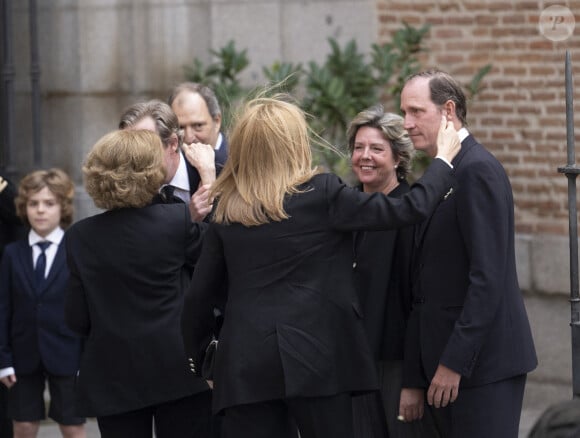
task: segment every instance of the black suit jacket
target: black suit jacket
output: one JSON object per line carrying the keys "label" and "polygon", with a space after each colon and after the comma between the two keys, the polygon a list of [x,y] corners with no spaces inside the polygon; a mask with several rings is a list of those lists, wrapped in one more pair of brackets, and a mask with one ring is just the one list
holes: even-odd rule
{"label": "black suit jacket", "polygon": [[215,365],[214,409],[218,411],[229,406],[269,400],[303,396],[326,396],[344,392],[365,391],[377,389],[376,372],[357,302],[352,271],[352,232],[365,229],[386,229],[416,222],[430,213],[449,186],[452,179],[450,167],[436,159],[425,176],[408,196],[400,199],[390,198],[380,193],[367,194],[346,186],[334,175],[319,174],[302,187],[303,192],[288,197],[284,205],[290,219],[253,227],[211,224],[205,236],[202,254],[185,301],[184,314],[184,337],[187,353],[193,356],[198,370],[212,333],[215,293],[227,277],[228,287],[224,324],[221,330]]}
{"label": "black suit jacket", "polygon": [[229,145],[226,136],[222,132],[222,141],[221,145],[219,149],[215,151],[215,155],[216,173],[219,175],[227,159],[229,150]]}
{"label": "black suit jacket", "polygon": [[180,330],[180,325],[184,288],[184,271],[194,263],[199,252],[201,242],[199,224],[191,222],[187,206],[182,204],[155,204],[140,209],[128,208],[113,210],[85,219],[73,225],[67,232],[67,253],[70,272],[66,304],[66,318],[70,327],[86,337],[77,385],[79,414],[90,416],[113,415],[181,398],[208,389],[206,382],[193,375],[187,363]]}
{"label": "black suit jacket", "polygon": [[529,324],[517,278],[514,244],[514,215],[511,185],[501,164],[480,144],[470,135],[462,143],[462,149],[453,162],[457,183],[428,220],[417,227],[415,238],[416,252],[413,280],[414,305],[409,324],[404,373],[404,386],[423,386],[427,384],[421,376],[431,380],[439,363],[461,373],[461,386],[477,386],[526,373],[536,368],[537,360]]}
{"label": "black suit jacket", "polygon": [[17,375],[23,375],[35,372],[41,367],[53,374],[63,376],[74,376],[78,370],[81,351],[81,338],[66,326],[64,314],[66,285],[69,273],[66,264],[65,245],[66,237],[60,243],[48,275],[39,292],[34,282],[34,275],[32,249],[27,238],[7,245],[3,256],[0,271],[0,368],[13,367]]}
{"label": "black suit jacket", "polygon": [[[402,360],[404,351],[404,340],[407,319],[410,313],[412,300],[410,284],[411,257],[413,241],[413,226],[395,229],[379,231],[363,231],[354,233],[354,251],[355,257],[354,270],[355,282],[364,317],[364,322],[372,351],[376,360]],[[409,184],[402,180],[399,185],[387,195],[397,198],[409,191]]]}

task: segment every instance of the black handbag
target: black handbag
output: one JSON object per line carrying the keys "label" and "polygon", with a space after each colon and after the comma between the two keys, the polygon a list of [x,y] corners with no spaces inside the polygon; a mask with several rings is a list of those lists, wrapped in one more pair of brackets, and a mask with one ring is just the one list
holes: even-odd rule
{"label": "black handbag", "polygon": [[204,359],[203,360],[201,374],[204,379],[209,380],[213,380],[215,360],[215,356],[217,351],[218,345],[218,341],[214,338],[207,347],[205,353]]}

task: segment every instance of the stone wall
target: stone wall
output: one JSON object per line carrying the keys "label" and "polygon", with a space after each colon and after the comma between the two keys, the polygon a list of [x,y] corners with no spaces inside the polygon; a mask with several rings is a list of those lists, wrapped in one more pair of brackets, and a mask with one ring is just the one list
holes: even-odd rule
{"label": "stone wall", "polygon": [[[139,100],[154,98],[165,100],[171,88],[184,79],[184,67],[198,57],[206,66],[212,59],[210,50],[223,48],[230,40],[234,40],[238,50],[246,49],[251,64],[243,76],[245,83],[255,85],[262,81],[262,66],[269,66],[276,61],[301,62],[324,59],[330,48],[326,38],[334,37],[341,45],[354,38],[361,48],[370,47],[376,37],[374,0],[49,0],[38,0],[38,20],[41,60],[43,166],[60,166],[73,175],[78,184],[77,205],[78,217],[83,217],[96,211],[82,189],[80,166],[87,151],[101,135],[116,128],[119,116],[125,106]],[[12,0],[16,81],[16,155],[13,161],[21,175],[32,169],[32,141],[30,117],[30,99],[28,21],[28,2]]]}

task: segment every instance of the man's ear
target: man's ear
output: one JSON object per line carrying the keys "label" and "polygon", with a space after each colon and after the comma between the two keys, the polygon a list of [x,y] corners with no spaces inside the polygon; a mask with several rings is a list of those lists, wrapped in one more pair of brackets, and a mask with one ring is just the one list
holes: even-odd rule
{"label": "man's ear", "polygon": [[221,128],[222,117],[221,114],[219,114],[214,117],[214,122],[217,128],[218,133],[219,132]]}
{"label": "man's ear", "polygon": [[443,108],[445,112],[446,116],[447,120],[454,120],[457,118],[456,113],[456,109],[455,102],[451,100],[448,100],[444,103]]}
{"label": "man's ear", "polygon": [[172,133],[167,143],[168,147],[170,147],[172,152],[176,153],[177,151],[178,153],[179,145],[179,141],[177,135],[178,134]]}

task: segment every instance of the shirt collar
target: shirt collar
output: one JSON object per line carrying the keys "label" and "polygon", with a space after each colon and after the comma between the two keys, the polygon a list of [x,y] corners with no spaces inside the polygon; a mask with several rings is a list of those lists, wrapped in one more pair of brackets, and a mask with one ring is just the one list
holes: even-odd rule
{"label": "shirt collar", "polygon": [[32,229],[30,231],[28,237],[29,246],[33,246],[37,243],[41,241],[48,241],[54,244],[59,245],[64,235],[63,229],[59,226],[50,233],[45,237],[41,236]]}
{"label": "shirt collar", "polygon": [[215,146],[214,150],[219,150],[222,145],[223,139],[223,138],[221,131],[218,135],[218,138],[216,142],[216,146]]}
{"label": "shirt collar", "polygon": [[465,127],[463,127],[457,132],[460,140],[460,142],[462,142],[470,135],[468,131]]}
{"label": "shirt collar", "polygon": [[182,152],[180,150],[180,158],[178,167],[176,172],[173,178],[169,183],[169,184],[174,186],[185,191],[189,192],[190,189],[189,184],[189,180],[185,161],[186,159]]}

